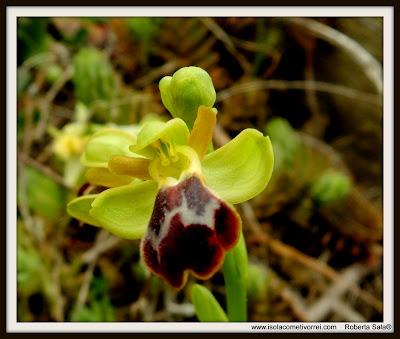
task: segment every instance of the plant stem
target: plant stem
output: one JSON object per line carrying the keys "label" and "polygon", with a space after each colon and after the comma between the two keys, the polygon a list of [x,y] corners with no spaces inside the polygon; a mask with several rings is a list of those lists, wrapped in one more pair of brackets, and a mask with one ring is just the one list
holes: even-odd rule
{"label": "plant stem", "polygon": [[229,320],[235,322],[243,322],[247,321],[247,284],[248,266],[246,246],[242,232],[240,238],[236,246],[226,254],[223,266],[223,273],[225,282],[227,303],[227,311]]}

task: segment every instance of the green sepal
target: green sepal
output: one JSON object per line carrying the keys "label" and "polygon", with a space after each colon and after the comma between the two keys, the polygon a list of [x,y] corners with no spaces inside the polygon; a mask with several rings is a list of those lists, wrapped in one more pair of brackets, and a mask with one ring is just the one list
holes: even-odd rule
{"label": "green sepal", "polygon": [[231,141],[215,151],[206,155],[202,162],[203,173],[205,178],[206,184],[218,194],[223,199],[233,204],[237,204],[248,200],[254,197],[263,191],[268,183],[272,174],[274,163],[274,156],[272,146],[269,137],[265,137],[258,131],[254,129],[245,129]]}
{"label": "green sepal", "polygon": [[73,217],[83,222],[91,225],[101,227],[100,223],[93,217],[91,216],[89,212],[92,207],[92,204],[98,195],[99,194],[88,195],[79,197],[74,199],[68,203],[67,208],[67,212]]}
{"label": "green sepal", "polygon": [[93,203],[90,211],[90,215],[101,223],[102,227],[117,236],[126,239],[140,239],[144,234],[148,225],[153,208],[158,186],[155,181],[136,181],[132,184],[124,186],[109,189],[100,193]]}

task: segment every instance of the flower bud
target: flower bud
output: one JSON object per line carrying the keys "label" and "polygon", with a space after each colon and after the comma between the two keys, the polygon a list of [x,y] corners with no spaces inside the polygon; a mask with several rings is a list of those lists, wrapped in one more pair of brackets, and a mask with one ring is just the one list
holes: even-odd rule
{"label": "flower bud", "polygon": [[341,199],[345,197],[349,192],[351,188],[351,181],[347,175],[338,172],[332,171],[327,171],[313,184],[310,191],[312,198],[316,201],[321,205],[326,205]]}
{"label": "flower bud", "polygon": [[283,118],[277,117],[270,120],[266,126],[266,133],[270,136],[272,144],[274,149],[275,161],[275,168],[278,172],[292,167],[296,156],[299,152],[301,146],[298,139],[296,132],[291,126],[289,122]]}
{"label": "flower bud", "polygon": [[114,73],[112,66],[106,56],[99,51],[93,48],[82,48],[75,56],[73,61],[74,69],[73,81],[75,88],[75,93],[78,100],[88,106],[93,102],[97,100],[109,101],[114,96],[116,88],[115,84]]}
{"label": "flower bud", "polygon": [[206,71],[198,67],[191,66],[182,68],[175,72],[173,76],[167,76],[161,79],[159,86],[160,89],[162,102],[173,117],[178,117],[184,120],[190,128],[192,127],[196,117],[199,106],[213,107],[216,99],[216,93],[210,76]]}
{"label": "flower bud", "polygon": [[45,76],[47,81],[51,84],[53,84],[62,76],[63,72],[61,68],[61,67],[56,64],[50,64],[45,70]]}

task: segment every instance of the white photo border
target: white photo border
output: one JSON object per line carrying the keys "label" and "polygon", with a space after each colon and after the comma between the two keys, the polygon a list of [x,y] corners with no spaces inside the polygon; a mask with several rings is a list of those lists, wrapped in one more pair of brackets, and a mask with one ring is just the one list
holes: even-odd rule
{"label": "white photo border", "polygon": [[[349,332],[344,325],[349,324],[360,326],[359,331],[355,329],[350,332],[392,332],[394,328],[394,124],[394,8],[390,6],[266,6],[217,6],[213,7],[201,6],[157,6],[114,6],[46,6],[7,6],[6,11],[6,72],[7,103],[6,107],[7,155],[6,169],[7,173],[6,274],[6,332],[78,332],[82,333],[95,332],[140,332],[162,333],[175,332],[249,333],[264,332]],[[66,322],[61,323],[45,322],[17,322],[16,236],[17,212],[16,188],[17,184],[17,133],[17,98],[16,93],[17,83],[17,17],[30,17],[88,17],[92,16],[105,17],[127,17],[131,16],[158,17],[219,17],[237,16],[245,17],[383,17],[384,34],[383,39],[383,82],[384,86],[383,105],[383,114],[384,144],[383,148],[384,178],[383,182],[384,248],[383,262],[384,282],[383,300],[384,310],[382,323],[271,323],[267,322],[237,323],[187,323],[103,322],[92,323]],[[253,330],[251,325],[287,325],[286,330],[275,330],[271,329]],[[312,325],[307,329],[301,328],[307,325]],[[370,325],[368,329],[363,328],[366,324]],[[386,324],[386,328],[382,330],[381,326]]]}

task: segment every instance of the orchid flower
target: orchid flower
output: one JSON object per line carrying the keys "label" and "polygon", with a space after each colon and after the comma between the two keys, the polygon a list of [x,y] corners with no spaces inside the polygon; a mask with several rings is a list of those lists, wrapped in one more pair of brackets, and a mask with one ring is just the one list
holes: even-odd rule
{"label": "orchid flower", "polygon": [[[241,220],[233,205],[249,200],[264,190],[272,174],[273,162],[273,153],[270,139],[255,129],[245,129],[228,143],[212,152],[212,138],[217,111],[208,104],[199,106],[191,130],[182,118],[175,118],[166,122],[152,121],[145,123],[137,135],[118,130],[109,129],[98,132],[90,138],[81,159],[82,163],[88,167],[86,177],[89,183],[108,188],[100,193],[78,197],[68,204],[68,212],[74,217],[92,225],[104,228],[116,236],[127,239],[141,239],[141,255],[149,270],[162,278],[174,288],[181,288],[185,285],[189,272],[199,279],[208,279],[221,268],[225,254],[238,242],[241,231]],[[170,107],[174,102],[172,97],[168,97]]]}

